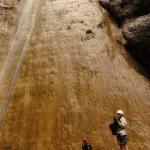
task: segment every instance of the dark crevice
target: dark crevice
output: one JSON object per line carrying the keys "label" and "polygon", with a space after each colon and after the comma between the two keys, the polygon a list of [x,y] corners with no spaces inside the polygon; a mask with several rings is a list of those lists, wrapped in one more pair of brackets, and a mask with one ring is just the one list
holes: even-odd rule
{"label": "dark crevice", "polygon": [[150,53],[142,48],[138,47],[139,46],[135,46],[128,44],[126,45],[125,46],[130,55],[137,61],[139,68],[138,72],[143,75],[149,79],[150,79],[150,66],[149,62],[150,58]]}

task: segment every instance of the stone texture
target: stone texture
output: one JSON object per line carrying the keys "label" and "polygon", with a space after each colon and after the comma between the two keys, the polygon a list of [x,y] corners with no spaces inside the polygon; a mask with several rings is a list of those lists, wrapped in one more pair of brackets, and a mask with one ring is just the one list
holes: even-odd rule
{"label": "stone texture", "polygon": [[140,16],[146,14],[150,12],[150,0],[131,0],[133,1],[129,0],[99,0],[100,4],[110,12],[110,14],[111,14],[118,20],[116,21],[120,21],[120,24],[124,19],[131,18],[135,17]]}
{"label": "stone texture", "polygon": [[104,0],[100,0],[100,4],[109,11],[109,12],[123,29],[123,33],[124,37],[126,40],[126,46],[129,51],[132,55],[134,57],[145,67],[147,72],[150,74],[150,61],[149,63],[150,57],[150,51],[149,47],[150,39],[150,14],[150,0]]}
{"label": "stone texture", "polygon": [[150,14],[146,15],[141,17],[139,17],[133,21],[124,25],[123,30],[123,34],[125,38],[129,43],[130,44],[134,44],[139,46],[140,44],[143,47],[149,47],[150,45]]}
{"label": "stone texture", "polygon": [[123,28],[123,32],[124,38],[125,38],[127,42],[127,46],[130,51],[131,54],[137,59],[145,66],[146,66],[148,72],[150,73],[150,40],[150,14],[146,15],[141,17],[139,17],[132,22],[125,24]]}
{"label": "stone texture", "polygon": [[[72,0],[50,0],[52,1],[42,0],[35,24],[29,40],[26,49],[22,64],[20,67],[17,79],[14,85],[14,89],[9,98],[9,102],[2,122],[0,122],[0,150],[81,150],[81,138],[85,135],[89,136],[90,141],[95,149],[100,150],[115,150],[119,148],[115,139],[111,136],[107,126],[117,109],[123,109],[129,122],[128,132],[130,141],[129,148],[133,150],[148,150],[150,143],[150,115],[149,111],[150,89],[150,82],[138,73],[138,67],[130,57],[122,45],[120,44],[122,39],[121,32],[118,28],[105,12],[99,6],[95,1],[84,0],[80,1]],[[8,17],[13,15],[5,10],[4,16],[2,14],[0,18],[6,16],[7,20],[1,22],[2,28],[0,28],[0,34],[9,34],[9,38],[0,37],[3,48],[0,55],[4,60],[0,59],[1,71],[9,48],[9,43],[11,43],[17,29],[20,16],[14,15],[13,20],[7,18]],[[6,81],[4,92],[0,91],[0,105],[2,105],[7,94],[6,88],[11,87]],[[13,27],[8,24],[13,22]],[[29,19],[29,26],[31,22]],[[37,0],[33,1],[37,3]]]}

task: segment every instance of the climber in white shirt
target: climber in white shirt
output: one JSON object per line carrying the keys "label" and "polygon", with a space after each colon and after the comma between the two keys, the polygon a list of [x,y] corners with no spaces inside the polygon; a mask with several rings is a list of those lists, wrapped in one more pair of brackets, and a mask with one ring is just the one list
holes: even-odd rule
{"label": "climber in white shirt", "polygon": [[120,146],[120,150],[128,150],[127,144],[128,140],[127,135],[125,128],[127,127],[127,122],[124,116],[124,112],[121,110],[117,110],[117,112],[115,118],[118,122],[119,126],[117,130],[117,134],[116,135],[118,142],[118,143]]}

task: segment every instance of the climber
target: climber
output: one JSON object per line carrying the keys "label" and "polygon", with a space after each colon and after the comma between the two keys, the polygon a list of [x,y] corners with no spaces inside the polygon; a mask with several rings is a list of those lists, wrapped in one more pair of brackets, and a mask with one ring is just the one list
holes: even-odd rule
{"label": "climber", "polygon": [[82,141],[83,142],[82,145],[82,150],[92,150],[92,146],[88,143],[88,141],[86,137],[84,137]]}
{"label": "climber", "polygon": [[117,110],[117,112],[114,118],[114,121],[117,121],[118,124],[117,129],[115,134],[117,138],[118,143],[120,147],[120,150],[128,150],[127,144],[128,140],[126,130],[125,132],[126,125],[127,127],[127,122],[125,118],[124,117],[124,112],[121,110]]}

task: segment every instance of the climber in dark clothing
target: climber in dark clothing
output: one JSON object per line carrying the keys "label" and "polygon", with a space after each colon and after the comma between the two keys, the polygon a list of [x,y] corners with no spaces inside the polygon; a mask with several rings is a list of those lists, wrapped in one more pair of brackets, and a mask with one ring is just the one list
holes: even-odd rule
{"label": "climber in dark clothing", "polygon": [[82,146],[82,150],[92,150],[92,146],[88,143],[87,138],[83,138],[82,143],[83,141]]}

